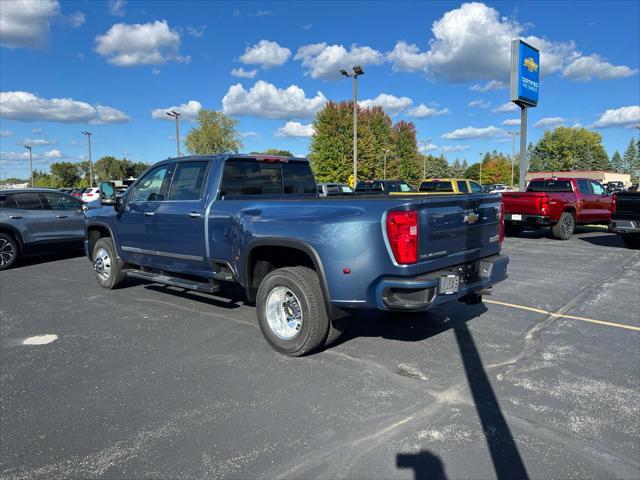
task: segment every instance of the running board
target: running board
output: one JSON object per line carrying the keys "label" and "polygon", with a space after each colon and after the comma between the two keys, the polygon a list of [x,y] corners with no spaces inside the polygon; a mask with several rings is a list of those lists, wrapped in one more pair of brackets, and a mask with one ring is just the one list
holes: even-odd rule
{"label": "running board", "polygon": [[138,270],[128,269],[124,271],[128,277],[136,278],[146,280],[151,282],[174,286],[196,291],[210,293],[216,293],[220,288],[220,284],[214,280],[207,282],[202,282],[156,273]]}

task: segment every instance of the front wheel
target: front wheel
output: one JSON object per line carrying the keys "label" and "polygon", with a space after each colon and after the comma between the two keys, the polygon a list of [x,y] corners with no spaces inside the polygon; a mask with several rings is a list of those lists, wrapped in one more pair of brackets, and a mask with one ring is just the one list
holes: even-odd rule
{"label": "front wheel", "polygon": [[276,351],[289,356],[300,356],[308,353],[323,345],[328,334],[329,321],[318,276],[314,270],[306,267],[297,266],[277,269],[269,273],[260,284],[257,294],[256,300],[258,323],[265,338]]}
{"label": "front wheel", "polygon": [[112,289],[117,288],[123,282],[125,275],[116,256],[115,249],[111,238],[107,237],[103,237],[96,242],[93,251],[93,268],[98,282],[103,288]]}
{"label": "front wheel", "polygon": [[562,240],[569,240],[573,234],[575,230],[575,218],[571,212],[563,212],[560,217],[559,221],[552,227],[552,232],[555,238]]}

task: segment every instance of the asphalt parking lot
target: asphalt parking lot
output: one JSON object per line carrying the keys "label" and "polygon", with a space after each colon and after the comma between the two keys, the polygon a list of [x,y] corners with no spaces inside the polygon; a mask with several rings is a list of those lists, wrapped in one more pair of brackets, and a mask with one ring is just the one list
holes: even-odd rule
{"label": "asphalt parking lot", "polygon": [[[254,308],[245,304],[237,290],[214,296],[130,281],[126,287],[110,292],[99,287],[85,258],[74,254],[31,258],[13,270],[0,272],[1,393],[0,477],[7,479],[92,478],[517,478],[640,478],[640,252],[626,249],[619,239],[605,230],[583,228],[568,242],[555,240],[545,233],[529,233],[505,241],[504,252],[510,256],[509,279],[496,287],[483,306],[447,305],[419,315],[358,314],[340,345],[306,358],[285,358],[270,349],[257,328]],[[58,336],[50,344],[24,345],[25,339],[45,334]]]}

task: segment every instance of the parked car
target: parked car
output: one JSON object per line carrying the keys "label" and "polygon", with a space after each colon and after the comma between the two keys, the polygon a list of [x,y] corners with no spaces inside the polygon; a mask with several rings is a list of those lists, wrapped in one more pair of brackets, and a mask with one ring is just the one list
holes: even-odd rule
{"label": "parked car", "polygon": [[91,202],[98,199],[99,197],[99,188],[93,187],[84,190],[82,194],[82,201],[87,202]]}
{"label": "parked car", "polygon": [[483,193],[482,185],[472,180],[457,178],[445,178],[443,179],[427,179],[422,182],[421,183],[418,190],[420,193],[437,194],[443,194],[452,193],[456,194],[475,193]]}
{"label": "parked car", "polygon": [[620,181],[611,181],[606,183],[605,182],[604,186],[607,190],[609,193],[613,193],[621,191],[625,190],[624,189],[624,182]]}
{"label": "parked car", "polygon": [[567,240],[573,235],[576,224],[608,224],[611,218],[611,197],[603,186],[595,180],[580,178],[535,178],[530,181],[525,192],[506,192],[502,194],[505,211],[505,225],[506,233],[510,235],[517,235],[524,226],[533,227],[550,227],[555,237],[562,240]]}
{"label": "parked car", "polygon": [[73,197],[80,199],[82,199],[82,196],[83,192],[87,189],[83,188],[77,188],[79,189],[75,189],[69,194]]}
{"label": "parked car", "polygon": [[0,192],[0,270],[6,269],[14,265],[20,256],[31,251],[36,251],[46,245],[49,248],[67,247],[71,245],[81,246],[85,236],[82,202],[77,199],[52,189],[31,189],[4,190]]}
{"label": "parked car", "polygon": [[355,194],[388,194],[392,192],[411,192],[415,191],[407,182],[400,180],[367,180],[363,181],[359,181],[355,189]]}
{"label": "parked car", "polygon": [[117,288],[127,276],[204,292],[216,292],[224,282],[238,283],[250,301],[255,302],[259,326],[269,344],[284,355],[299,356],[334,341],[344,329],[348,311],[356,309],[422,311],[450,301],[481,302],[483,290],[506,278],[508,258],[500,254],[502,235],[500,197],[496,194],[444,196],[430,198],[377,196],[319,197],[308,159],[228,154],[163,160],[151,167],[129,188],[126,196],[116,196],[112,184],[106,182],[101,185],[102,208],[87,210],[85,247],[99,284],[108,289]]}
{"label": "parked car", "polygon": [[612,213],[611,222],[609,226],[610,231],[614,232],[620,235],[626,246],[630,248],[640,248],[640,192],[635,191],[631,192],[618,192],[613,195],[612,200]]}
{"label": "parked car", "polygon": [[317,183],[317,191],[320,196],[328,196],[345,195],[352,194],[353,190],[350,186],[346,184],[334,183]]}
{"label": "parked car", "polygon": [[493,186],[493,188],[488,192],[491,193],[499,193],[513,191],[515,190],[511,187],[506,185],[500,184]]}

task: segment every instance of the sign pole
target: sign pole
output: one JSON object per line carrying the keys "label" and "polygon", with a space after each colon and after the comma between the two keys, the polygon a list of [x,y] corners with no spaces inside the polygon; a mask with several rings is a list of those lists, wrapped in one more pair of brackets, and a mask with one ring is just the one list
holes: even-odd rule
{"label": "sign pole", "polygon": [[519,171],[519,190],[524,191],[526,183],[527,161],[527,147],[526,143],[527,121],[527,107],[521,104],[520,140],[520,148]]}

